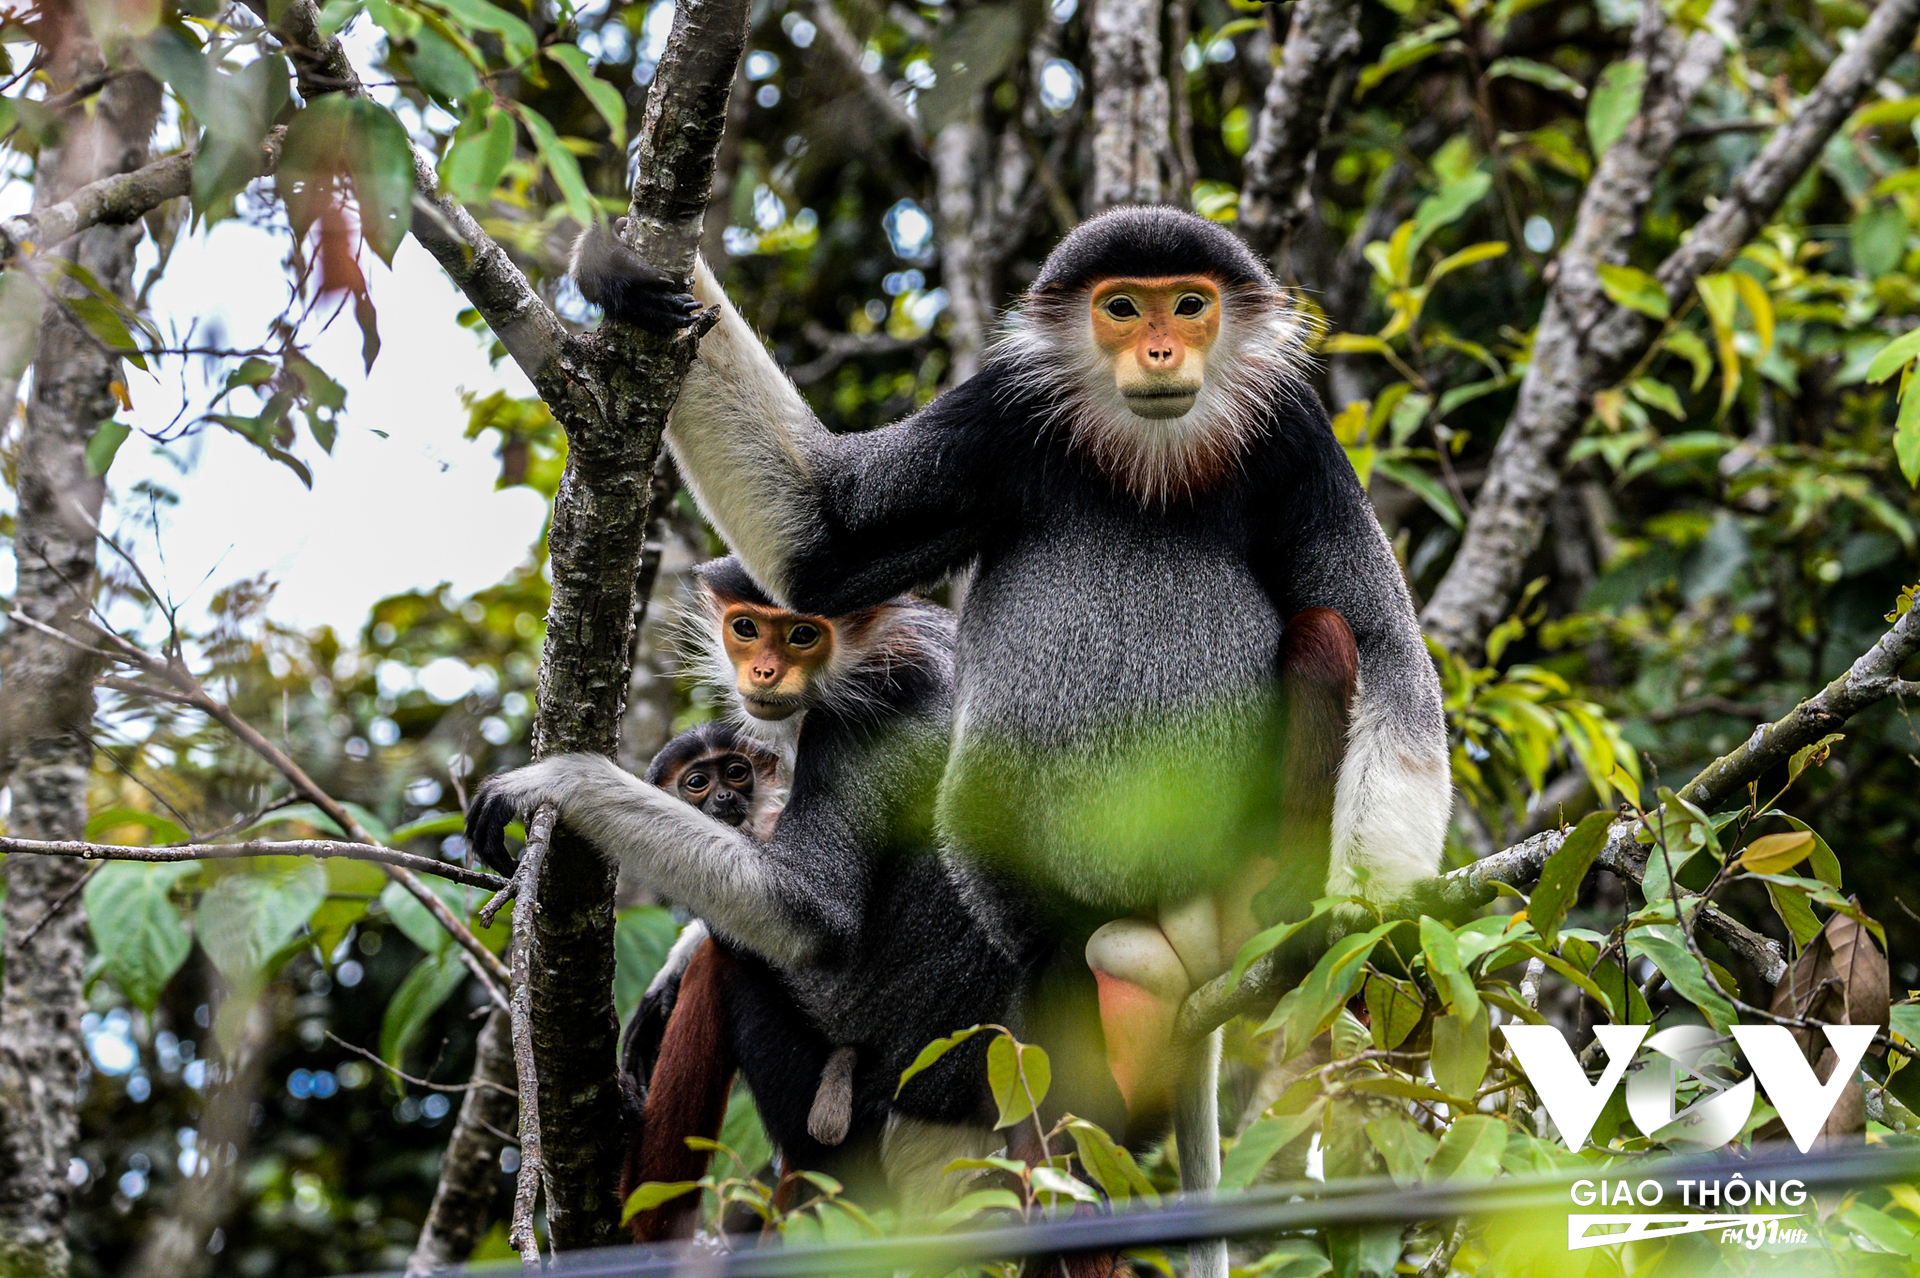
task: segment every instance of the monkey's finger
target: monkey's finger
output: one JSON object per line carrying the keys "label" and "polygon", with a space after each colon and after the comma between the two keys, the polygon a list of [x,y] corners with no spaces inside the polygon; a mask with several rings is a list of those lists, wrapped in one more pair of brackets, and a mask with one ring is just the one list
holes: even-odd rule
{"label": "monkey's finger", "polygon": [[497,872],[511,877],[516,863],[507,853],[504,839],[506,825],[517,815],[504,797],[483,787],[471,803],[466,816],[465,833],[469,845],[482,860]]}

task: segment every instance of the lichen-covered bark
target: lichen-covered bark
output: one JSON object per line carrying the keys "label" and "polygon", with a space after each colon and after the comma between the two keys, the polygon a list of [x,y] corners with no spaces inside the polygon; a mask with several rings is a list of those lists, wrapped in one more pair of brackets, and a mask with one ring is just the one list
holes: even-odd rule
{"label": "lichen-covered bark", "polygon": [[502,1175],[499,1159],[504,1142],[498,1133],[512,1131],[517,1105],[511,1093],[515,1079],[508,1014],[496,1008],[489,1016],[478,1036],[474,1069],[443,1159],[433,1203],[405,1270],[409,1278],[462,1264],[469,1258],[485,1226],[488,1205],[496,1195]]}
{"label": "lichen-covered bark", "polygon": [[[81,911],[66,909],[24,947],[21,938],[86,872],[83,861],[23,856],[6,859],[4,978],[0,988],[0,1275],[56,1275],[66,1272],[67,1171],[77,1131],[77,1087],[84,1054],[79,1029],[86,929]],[[119,359],[104,355],[61,305],[50,302],[43,313],[19,462],[15,608],[58,628],[85,614],[94,583],[94,528],[104,493],[102,480],[88,473],[84,448],[100,423],[114,416]],[[57,840],[84,837],[93,696],[88,665],[69,646],[20,626],[12,628],[0,653],[1,707],[12,761],[10,834]],[[71,109],[62,146],[41,152],[34,204],[48,209],[88,183],[144,165],[159,104],[158,87],[142,73],[113,80],[92,107]],[[138,227],[95,225],[64,250],[118,296],[128,298]],[[68,13],[65,39],[48,51],[54,92],[99,75],[105,65],[74,13]]]}
{"label": "lichen-covered bark", "polygon": [[1279,64],[1267,87],[1253,144],[1247,153],[1237,223],[1241,235],[1262,255],[1272,254],[1298,220],[1303,198],[1313,178],[1313,162],[1338,103],[1337,85],[1343,86],[1362,46],[1357,24],[1359,5],[1353,0],[1301,0],[1292,7],[1291,21]]}
{"label": "lichen-covered bark", "polygon": [[[553,585],[533,742],[536,757],[574,751],[614,754],[628,686],[638,576],[649,513],[650,482],[664,424],[696,347],[695,331],[661,337],[605,327],[586,338],[572,339],[534,381],[568,435],[569,452],[548,538]],[[617,1025],[612,1011],[614,869],[590,848],[562,832],[542,864],[527,963],[544,1155],[543,1174],[550,1239],[561,1250],[617,1242],[618,1186],[624,1136],[616,1074]],[[682,0],[642,118],[629,232],[646,259],[690,279],[735,75],[746,42],[748,5],[742,0]]]}
{"label": "lichen-covered bark", "polygon": [[1156,204],[1165,198],[1170,143],[1167,83],[1162,73],[1161,0],[1095,0],[1089,17],[1092,70],[1093,171],[1086,198],[1090,216],[1122,204]]}
{"label": "lichen-covered bark", "polygon": [[977,371],[994,306],[987,293],[989,266],[982,237],[989,220],[981,189],[988,173],[986,131],[973,110],[942,128],[932,141],[931,156],[935,177],[942,278],[950,299],[947,312],[951,326],[948,343],[952,362],[948,375],[950,385],[965,381]]}

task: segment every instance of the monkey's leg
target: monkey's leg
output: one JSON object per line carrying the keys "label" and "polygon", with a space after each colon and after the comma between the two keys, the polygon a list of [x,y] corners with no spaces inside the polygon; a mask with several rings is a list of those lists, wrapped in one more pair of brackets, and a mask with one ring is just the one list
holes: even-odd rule
{"label": "monkey's leg", "polygon": [[[642,1126],[622,1175],[622,1200],[642,1183],[698,1180],[705,1173],[709,1154],[687,1148],[686,1139],[692,1135],[714,1140],[719,1133],[736,1067],[726,1032],[724,988],[735,962],[709,939],[694,953],[681,979],[679,995],[666,1027],[646,1094]],[[701,1195],[691,1192],[633,1217],[630,1228],[637,1243],[692,1237]]]}
{"label": "monkey's leg", "polygon": [[1180,1072],[1180,1054],[1173,1051],[1172,1031],[1181,1003],[1193,985],[1179,954],[1161,927],[1146,919],[1130,918],[1108,923],[1093,934],[1086,947],[1086,959],[1096,978],[1108,1066],[1132,1116],[1167,1108]]}

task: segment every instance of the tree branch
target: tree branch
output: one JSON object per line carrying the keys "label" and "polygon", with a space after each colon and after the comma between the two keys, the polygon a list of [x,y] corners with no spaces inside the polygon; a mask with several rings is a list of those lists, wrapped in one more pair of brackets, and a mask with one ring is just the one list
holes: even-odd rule
{"label": "tree branch", "polygon": [[15,853],[154,863],[252,858],[271,856],[307,856],[322,860],[335,858],[371,862],[437,876],[472,887],[496,890],[506,882],[496,875],[369,843],[322,840],[250,841],[227,844],[193,843],[151,847],[102,844],[78,841],[48,841],[0,837],[0,854]]}
{"label": "tree branch", "polygon": [[533,1228],[533,1216],[537,1194],[545,1188],[551,1214],[554,1192],[545,1164],[532,1010],[532,983],[529,968],[534,939],[534,918],[538,911],[539,880],[556,822],[556,810],[543,804],[530,821],[518,879],[521,883],[513,915],[513,992],[510,1007],[511,1038],[520,1107],[519,1139],[521,1160],[508,1242],[520,1253],[524,1265],[537,1271],[542,1264]]}
{"label": "tree branch", "polygon": [[1247,155],[1236,226],[1252,248],[1263,257],[1271,255],[1299,219],[1302,199],[1312,179],[1315,157],[1338,106],[1334,89],[1362,48],[1357,23],[1359,5],[1353,0],[1299,0],[1293,10],[1279,65],[1268,83],[1254,142]]}
{"label": "tree branch", "polygon": [[[1625,374],[1659,335],[1659,324],[1639,312],[1610,304],[1598,287],[1597,266],[1621,259],[1637,228],[1646,189],[1679,135],[1681,115],[1710,55],[1699,41],[1716,37],[1696,35],[1670,72],[1657,78],[1659,43],[1649,44],[1649,95],[1629,132],[1604,157],[1583,201],[1581,219],[1561,258],[1561,279],[1548,299],[1515,411],[1496,449],[1461,547],[1422,618],[1428,633],[1455,653],[1475,650],[1505,611],[1526,560],[1543,536],[1547,501],[1559,485],[1558,461],[1589,415],[1592,396]],[[1733,254],[1771,213],[1889,64],[1909,47],[1920,21],[1920,0],[1889,0],[1876,7],[1851,46],[1831,63],[1818,83],[1736,180],[1728,193],[1657,273],[1671,303],[1690,294],[1701,274]],[[1658,18],[1643,7],[1642,32]]]}
{"label": "tree branch", "polygon": [[[1679,798],[1710,811],[1800,750],[1815,744],[1854,716],[1886,698],[1909,695],[1916,684],[1898,677],[1901,666],[1920,654],[1920,607],[1901,616],[1887,633],[1842,675],[1779,720],[1759,726],[1741,747],[1711,763],[1677,792]],[[1175,1035],[1194,1041],[1224,1022],[1267,1005],[1306,975],[1301,957],[1278,949],[1253,964],[1235,987],[1224,974],[1190,995],[1180,1010]],[[1495,882],[1521,888],[1536,881],[1549,858],[1562,846],[1569,830],[1545,830],[1510,848],[1434,879],[1420,902],[1433,908],[1466,910],[1481,907],[1496,897]],[[1786,971],[1786,956],[1776,942],[1744,926],[1709,902],[1697,914],[1700,923],[1749,963],[1770,986]],[[1643,882],[1649,847],[1636,840],[1645,825],[1635,817],[1615,821],[1593,865],[1639,884]],[[1699,900],[1698,894],[1681,892],[1682,905]]]}

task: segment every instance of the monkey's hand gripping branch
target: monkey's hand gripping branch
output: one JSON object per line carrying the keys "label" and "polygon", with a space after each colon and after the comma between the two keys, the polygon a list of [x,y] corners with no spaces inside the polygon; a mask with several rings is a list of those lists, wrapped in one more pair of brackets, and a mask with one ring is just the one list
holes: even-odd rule
{"label": "monkey's hand gripping branch", "polygon": [[738,939],[777,964],[800,965],[815,959],[822,943],[822,929],[805,921],[828,910],[803,874],[792,872],[765,846],[626,772],[604,756],[583,753],[557,756],[489,779],[477,792],[467,814],[466,838],[486,863],[519,877],[506,851],[504,833],[508,822],[551,805],[565,825],[611,858],[628,865],[652,888],[686,906],[721,932]]}

